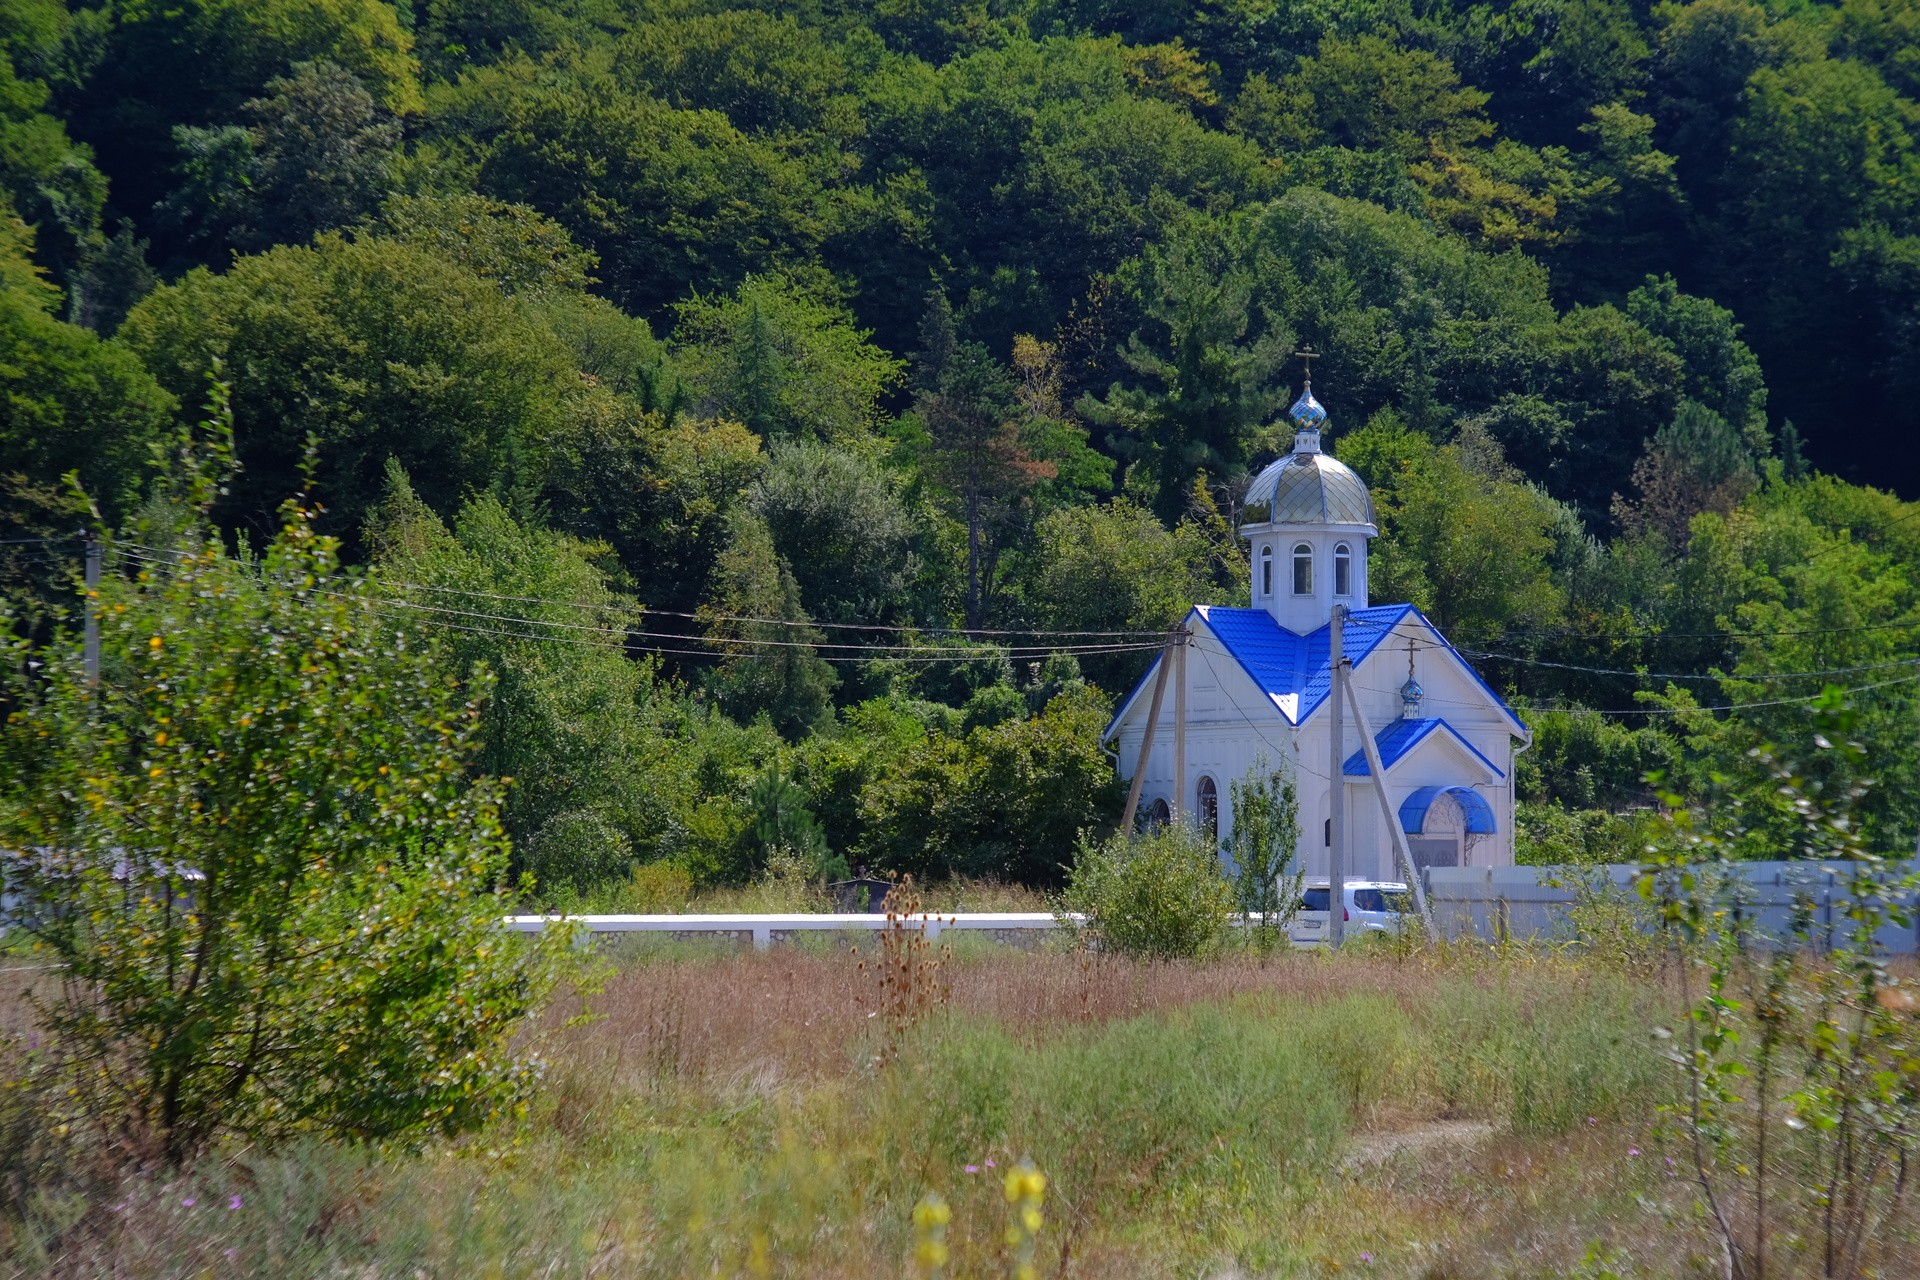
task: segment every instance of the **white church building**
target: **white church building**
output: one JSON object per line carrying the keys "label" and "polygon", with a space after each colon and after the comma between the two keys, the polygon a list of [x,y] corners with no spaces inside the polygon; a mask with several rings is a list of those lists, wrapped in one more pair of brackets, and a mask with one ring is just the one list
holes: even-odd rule
{"label": "white church building", "polygon": [[[1140,813],[1164,822],[1178,814],[1224,842],[1233,822],[1230,787],[1260,759],[1295,778],[1300,808],[1300,864],[1308,876],[1327,875],[1335,795],[1344,796],[1345,875],[1359,879],[1401,880],[1392,833],[1385,826],[1358,724],[1371,728],[1392,811],[1416,865],[1496,867],[1513,864],[1514,758],[1531,740],[1521,719],[1417,608],[1406,604],[1373,605],[1368,597],[1368,545],[1379,534],[1368,488],[1352,470],[1320,451],[1320,429],[1326,417],[1309,384],[1289,413],[1297,430],[1293,451],[1261,471],[1246,495],[1240,532],[1252,545],[1251,607],[1195,606],[1186,618],[1184,652],[1174,651],[1140,786]],[[1116,747],[1121,775],[1130,781],[1138,768],[1163,653],[1121,704],[1105,735]],[[1337,605],[1345,608],[1340,638],[1355,702],[1340,718],[1343,761],[1337,788],[1332,779],[1331,625]],[[1176,754],[1184,754],[1184,773],[1176,778]]]}

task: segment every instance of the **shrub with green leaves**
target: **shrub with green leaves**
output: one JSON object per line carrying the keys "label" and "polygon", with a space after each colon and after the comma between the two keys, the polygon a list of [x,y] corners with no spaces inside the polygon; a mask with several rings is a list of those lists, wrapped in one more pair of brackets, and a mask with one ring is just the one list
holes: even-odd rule
{"label": "shrub with green leaves", "polygon": [[257,555],[230,555],[204,519],[230,460],[230,434],[217,422],[213,448],[172,496],[192,515],[182,532],[134,573],[108,572],[98,589],[103,678],[91,689],[71,636],[33,651],[15,641],[5,663],[9,717],[0,732],[0,847],[10,851],[9,888],[25,893],[28,932],[64,974],[36,1010],[80,1121],[127,1156],[179,1165],[227,1133],[266,1143],[305,1131],[352,1139],[398,1139],[470,1129],[517,1106],[538,1067],[514,1041],[549,988],[565,938],[529,945],[502,929],[508,846],[498,818],[501,783],[470,778],[478,711],[446,678],[444,655],[418,635],[386,626],[362,581],[339,570],[333,541],[313,532],[306,509],[289,503],[281,532]]}
{"label": "shrub with green leaves", "polygon": [[1151,958],[1203,957],[1217,950],[1226,934],[1234,902],[1233,887],[1221,876],[1215,852],[1199,834],[1181,823],[1147,834],[1115,837],[1100,845],[1084,840],[1061,903],[1065,911],[1084,918],[1073,925],[1085,939],[1105,950]]}

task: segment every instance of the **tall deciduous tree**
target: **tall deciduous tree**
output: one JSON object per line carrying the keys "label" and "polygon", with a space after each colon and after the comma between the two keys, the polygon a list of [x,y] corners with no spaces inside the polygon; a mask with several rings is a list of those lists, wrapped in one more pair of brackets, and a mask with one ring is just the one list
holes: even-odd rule
{"label": "tall deciduous tree", "polygon": [[965,533],[965,617],[968,628],[981,628],[994,600],[1001,574],[1001,556],[1029,510],[1033,489],[1058,475],[1058,465],[1036,453],[1035,423],[1022,406],[1014,378],[983,346],[956,340],[945,295],[932,293],[922,327],[921,357],[913,379],[921,391],[914,408],[925,435],[917,442],[923,471],[944,496]]}

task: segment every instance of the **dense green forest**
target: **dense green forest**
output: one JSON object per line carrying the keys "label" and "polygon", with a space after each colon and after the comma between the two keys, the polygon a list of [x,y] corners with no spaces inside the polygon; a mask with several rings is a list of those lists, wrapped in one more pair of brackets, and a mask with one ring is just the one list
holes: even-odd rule
{"label": "dense green forest", "polygon": [[[261,544],[290,494],[307,491],[394,627],[436,635],[456,672],[492,672],[480,768],[513,779],[505,815],[517,862],[554,895],[603,892],[637,866],[670,859],[701,882],[744,879],[784,848],[819,865],[1056,881],[1080,831],[1115,821],[1119,798],[1097,736],[1158,631],[1194,602],[1245,599],[1236,497],[1288,440],[1278,423],[1310,343],[1334,452],[1370,481],[1382,513],[1374,598],[1416,602],[1526,710],[1538,742],[1523,758],[1523,857],[1628,857],[1661,785],[1721,814],[1755,857],[1794,852],[1762,746],[1804,749],[1821,688],[1846,688],[1878,781],[1859,810],[1875,848],[1911,848],[1920,819],[1914,653],[1920,611],[1920,456],[1907,446],[1920,384],[1920,1],[1222,0],[1167,2],[831,0],[730,8],[721,0],[0,0],[0,538],[18,624],[58,638],[78,559],[76,527],[116,529],[109,572],[168,572],[154,461],[223,383],[241,464],[215,512],[237,542]],[[1840,752],[1809,764],[1821,786],[1858,783]]]}

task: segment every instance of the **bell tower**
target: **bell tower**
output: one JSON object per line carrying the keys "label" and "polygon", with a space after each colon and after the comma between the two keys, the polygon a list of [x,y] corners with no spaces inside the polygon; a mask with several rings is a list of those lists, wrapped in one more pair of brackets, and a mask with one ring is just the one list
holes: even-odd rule
{"label": "bell tower", "polygon": [[1336,603],[1356,610],[1368,605],[1367,576],[1368,544],[1378,534],[1375,511],[1365,484],[1350,469],[1321,451],[1320,434],[1328,413],[1312,393],[1310,371],[1300,396],[1288,412],[1297,432],[1291,452],[1262,470],[1250,486],[1243,505],[1240,535],[1249,541],[1252,560],[1252,607],[1265,609],[1283,627],[1297,633],[1311,632],[1326,624]]}

